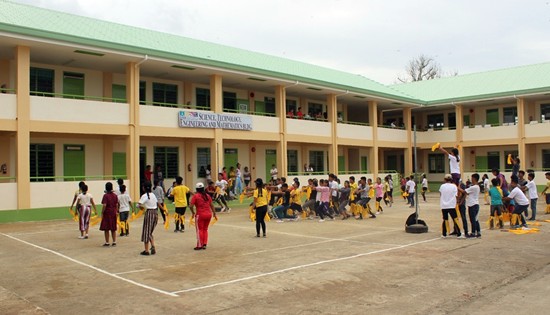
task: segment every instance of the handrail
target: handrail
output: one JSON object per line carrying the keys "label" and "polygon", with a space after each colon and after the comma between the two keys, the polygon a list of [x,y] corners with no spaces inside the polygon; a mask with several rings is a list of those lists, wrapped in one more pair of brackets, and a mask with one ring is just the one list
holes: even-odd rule
{"label": "handrail", "polygon": [[383,128],[392,129],[405,130],[405,127],[396,126],[386,125],[380,125],[379,123],[378,127]]}
{"label": "handrail", "polygon": [[127,103],[127,100],[122,98],[103,97],[99,96],[79,95],[72,94],[56,93],[49,92],[35,91],[30,91],[30,95],[35,96],[50,96],[55,97],[70,98],[74,99],[91,100],[107,101],[121,103]]}
{"label": "handrail", "polygon": [[52,176],[34,177],[30,177],[30,180],[36,182],[42,182],[63,181],[80,181],[91,180],[89,181],[96,180],[115,180],[119,178],[127,179],[127,175],[84,175],[80,176]]}
{"label": "handrail", "polygon": [[257,111],[246,110],[246,111],[231,109],[225,109],[224,107],[223,111],[225,112],[239,114],[244,114],[261,116],[274,117],[276,117],[276,114],[274,113],[261,112]]}
{"label": "handrail", "polygon": [[5,94],[15,94],[16,92],[16,90],[15,89],[1,88],[0,89],[0,93]]}
{"label": "handrail", "polygon": [[371,125],[367,122],[361,122],[351,121],[347,121],[343,120],[345,121],[338,121],[338,123],[353,125],[365,126],[369,126]]}
{"label": "handrail", "polygon": [[16,182],[16,177],[14,176],[9,176],[7,177],[0,177],[0,183],[11,182],[9,183],[13,182]]}

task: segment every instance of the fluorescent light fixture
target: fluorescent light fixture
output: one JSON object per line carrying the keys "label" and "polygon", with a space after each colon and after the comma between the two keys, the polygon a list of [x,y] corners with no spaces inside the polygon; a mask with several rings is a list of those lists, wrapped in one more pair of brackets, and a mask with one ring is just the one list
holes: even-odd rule
{"label": "fluorescent light fixture", "polygon": [[317,91],[322,91],[322,89],[320,88],[311,87],[307,87],[307,89]]}
{"label": "fluorescent light fixture", "polygon": [[358,95],[354,95],[355,98],[365,99],[368,97]]}
{"label": "fluorescent light fixture", "polygon": [[90,51],[82,50],[76,50],[73,52],[77,53],[89,55],[102,57],[103,56],[105,55],[103,53],[99,53]]}
{"label": "fluorescent light fixture", "polygon": [[264,82],[268,80],[265,79],[253,77],[250,77],[247,79],[255,81],[259,81]]}
{"label": "fluorescent light fixture", "polygon": [[178,65],[172,65],[171,67],[179,69],[190,70],[195,70],[195,68],[193,67]]}

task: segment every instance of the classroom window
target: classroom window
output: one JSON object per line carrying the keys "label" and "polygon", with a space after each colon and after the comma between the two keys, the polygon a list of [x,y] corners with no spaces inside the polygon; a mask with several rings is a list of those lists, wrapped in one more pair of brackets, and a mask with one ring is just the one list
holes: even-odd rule
{"label": "classroom window", "polygon": [[275,98],[273,97],[264,97],[265,109],[265,113],[275,114],[276,113]]}
{"label": "classroom window", "polygon": [[224,90],[223,95],[223,108],[224,110],[235,111],[237,110],[237,102],[236,93],[230,92],[225,92]]}
{"label": "classroom window", "polygon": [[323,104],[317,103],[308,103],[308,113],[310,117],[321,119],[325,119],[323,109]]}
{"label": "classroom window", "polygon": [[517,116],[517,107],[506,107],[508,108],[503,108],[503,122],[506,123],[513,123],[515,124]]}
{"label": "classroom window", "polygon": [[315,172],[323,172],[325,171],[325,167],[324,156],[325,156],[324,151],[310,151],[309,154],[309,164],[313,166],[314,173]]}
{"label": "classroom window", "polygon": [[139,97],[140,105],[145,105],[146,103],[146,81],[140,81],[139,86]]}
{"label": "classroom window", "polygon": [[298,151],[296,150],[287,150],[287,164],[288,172],[290,173],[294,173],[298,172]]}
{"label": "classroom window", "polygon": [[210,109],[210,90],[208,89],[200,88],[196,88],[195,92],[196,96],[196,104],[198,108],[205,109]]}
{"label": "classroom window", "polygon": [[47,96],[54,96],[47,93],[54,93],[54,70],[48,69],[39,68],[31,67],[30,70],[30,89],[31,95]]}
{"label": "classroom window", "polygon": [[452,112],[454,113],[448,113],[448,127],[452,129],[455,129],[456,127],[456,113]]}
{"label": "classroom window", "polygon": [[53,177],[55,173],[54,166],[55,159],[54,152],[54,144],[30,144],[30,181],[53,181],[53,178],[43,180],[41,179],[37,179],[37,177]]}
{"label": "classroom window", "polygon": [[155,168],[158,164],[160,166],[165,178],[176,178],[179,174],[179,170],[178,147],[154,147],[154,160]]}
{"label": "classroom window", "polygon": [[155,103],[160,105],[171,104],[176,105],[178,100],[178,86],[173,84],[169,84],[159,83],[153,82],[153,103],[155,106]]}
{"label": "classroom window", "polygon": [[207,175],[202,176],[200,175],[203,175],[201,169],[202,167],[205,171],[211,160],[210,149],[211,148],[205,147],[201,148],[197,148],[197,171],[199,175],[199,177],[204,177]]}
{"label": "classroom window", "polygon": [[427,127],[430,129],[442,129],[440,128],[444,127],[444,114],[434,114],[430,115],[427,115]]}
{"label": "classroom window", "polygon": [[541,115],[541,121],[548,120],[550,120],[550,103],[548,104],[542,104],[540,105]]}
{"label": "classroom window", "polygon": [[428,156],[428,160],[429,170],[428,168],[429,173],[445,173],[445,155],[443,154],[429,154]]}
{"label": "classroom window", "polygon": [[287,113],[292,110],[293,112],[297,112],[297,101],[295,100],[291,100],[287,99],[286,102],[286,111]]}
{"label": "classroom window", "polygon": [[544,171],[550,171],[550,150],[546,149],[547,150],[542,150],[542,166]]}

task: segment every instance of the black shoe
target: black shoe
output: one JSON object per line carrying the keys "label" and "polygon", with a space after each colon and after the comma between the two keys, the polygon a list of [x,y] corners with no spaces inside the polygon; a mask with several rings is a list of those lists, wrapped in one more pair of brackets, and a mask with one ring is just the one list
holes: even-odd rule
{"label": "black shoe", "polygon": [[117,245],[116,242],[113,242],[111,246],[114,247]]}
{"label": "black shoe", "polygon": [[266,234],[264,232],[263,237],[266,238]]}
{"label": "black shoe", "polygon": [[259,238],[260,236],[260,234],[258,234],[255,236]]}
{"label": "black shoe", "polygon": [[375,218],[377,217],[373,214],[369,216],[371,217],[369,218]]}
{"label": "black shoe", "polygon": [[121,232],[119,236],[121,237],[125,235],[125,234]]}
{"label": "black shoe", "polygon": [[144,251],[141,252],[140,255],[143,255],[146,256],[151,254],[149,252],[144,250]]}
{"label": "black shoe", "polygon": [[109,243],[105,243],[101,246],[105,247],[109,247],[111,245]]}
{"label": "black shoe", "polygon": [[200,247],[198,247],[198,246],[193,249],[195,250],[201,250],[204,248]]}
{"label": "black shoe", "polygon": [[207,249],[207,245],[206,244],[202,246],[202,249],[205,250]]}
{"label": "black shoe", "polygon": [[151,255],[155,255],[156,254],[156,250],[154,246],[152,247],[151,248],[151,252],[150,253]]}

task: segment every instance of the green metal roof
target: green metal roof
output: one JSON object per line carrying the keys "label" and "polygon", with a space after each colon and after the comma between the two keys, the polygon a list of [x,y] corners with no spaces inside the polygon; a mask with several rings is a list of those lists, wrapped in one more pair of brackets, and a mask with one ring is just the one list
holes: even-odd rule
{"label": "green metal roof", "polygon": [[401,92],[362,76],[282,58],[165,33],[103,21],[56,11],[0,0],[0,30],[47,39],[56,40],[125,52],[140,54],[180,61],[219,67],[310,84],[345,90],[414,103],[419,101]]}
{"label": "green metal roof", "polygon": [[427,105],[431,105],[454,102],[460,102],[510,96],[518,96],[528,94],[550,92],[550,63],[537,64],[517,67],[450,77],[395,85],[391,86],[397,90],[421,100]]}

